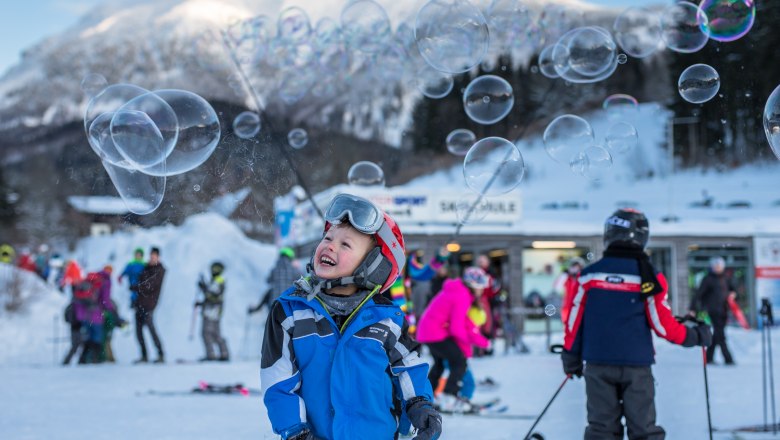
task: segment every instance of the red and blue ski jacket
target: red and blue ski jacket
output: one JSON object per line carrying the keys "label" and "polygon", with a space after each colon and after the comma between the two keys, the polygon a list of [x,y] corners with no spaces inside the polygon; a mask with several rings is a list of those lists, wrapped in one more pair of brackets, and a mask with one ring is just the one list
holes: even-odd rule
{"label": "red and blue ski jacket", "polygon": [[675,320],[667,301],[668,288],[666,279],[659,271],[655,274],[664,292],[644,298],[639,291],[641,282],[638,263],[634,259],[611,257],[605,257],[582,270],[578,279],[578,285],[568,320],[565,325],[564,348],[571,353],[579,354],[584,361],[595,364],[634,366],[648,366],[654,363],[654,349],[651,328],[657,335],[679,345],[685,340],[687,329]]}
{"label": "red and blue ski jacket", "polygon": [[419,358],[419,344],[409,338],[403,313],[390,300],[379,295],[369,296],[344,323],[340,328],[316,297],[310,300],[302,291],[290,288],[274,304],[266,324],[261,363],[261,383],[268,415],[274,431],[285,439],[307,426],[319,440],[390,440],[395,438],[408,400],[420,396],[432,401],[433,391],[427,378],[428,364]]}

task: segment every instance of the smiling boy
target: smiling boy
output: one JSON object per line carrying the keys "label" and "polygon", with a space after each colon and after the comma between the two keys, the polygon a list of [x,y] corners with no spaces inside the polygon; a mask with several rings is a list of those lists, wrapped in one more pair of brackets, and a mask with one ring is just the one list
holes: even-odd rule
{"label": "smiling boy", "polygon": [[335,197],[326,211],[324,236],[315,251],[305,276],[283,294],[274,305],[268,320],[263,345],[261,379],[265,403],[274,431],[284,439],[301,440],[325,439],[329,440],[394,439],[409,420],[418,430],[416,439],[436,440],[441,432],[441,418],[431,405],[432,389],[427,379],[428,365],[419,358],[419,345],[409,338],[403,312],[390,301],[378,294],[390,287],[401,271],[405,261],[403,236],[394,220],[367,200],[346,193]]}

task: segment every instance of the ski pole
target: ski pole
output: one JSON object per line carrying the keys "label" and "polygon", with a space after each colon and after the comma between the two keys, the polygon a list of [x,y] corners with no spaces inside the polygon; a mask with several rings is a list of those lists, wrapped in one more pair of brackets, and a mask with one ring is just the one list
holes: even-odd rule
{"label": "ski pole", "polygon": [[772,429],[773,435],[777,433],[776,409],[775,404],[774,382],[773,375],[773,360],[771,344],[771,322],[766,326],[767,336],[767,353],[768,363],[769,385],[769,392],[771,404],[772,412],[772,419],[771,417]]}
{"label": "ski pole", "polygon": [[541,419],[553,402],[564,386],[571,377],[571,375],[567,375],[554,394],[535,421],[534,422],[531,427],[523,438],[523,440],[528,440],[532,438],[533,429],[534,429]]}
{"label": "ski pole", "polygon": [[190,341],[194,339],[194,335],[197,316],[197,306],[193,306],[193,309],[191,319],[190,327],[189,331],[188,338]]}
{"label": "ski pole", "polygon": [[705,393],[707,413],[709,438],[711,440],[713,439],[713,434],[711,419],[709,392],[708,383],[707,366],[706,347],[702,346],[701,349],[702,349],[703,369],[704,375]]}
{"label": "ski pole", "polygon": [[768,432],[767,405],[767,369],[766,346],[766,337],[767,325],[766,318],[762,316],[761,343],[762,365],[762,393],[764,432]]}

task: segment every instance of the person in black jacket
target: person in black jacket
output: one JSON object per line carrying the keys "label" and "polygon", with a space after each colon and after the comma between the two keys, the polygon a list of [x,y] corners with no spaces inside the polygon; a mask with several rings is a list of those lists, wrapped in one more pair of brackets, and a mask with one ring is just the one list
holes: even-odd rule
{"label": "person in black jacket", "polygon": [[268,288],[260,302],[257,306],[249,307],[247,313],[252,314],[258,312],[266,305],[270,311],[274,302],[296,281],[304,275],[295,264],[295,254],[293,249],[289,247],[282,247],[279,252],[279,256],[274,267],[271,270],[267,278]]}
{"label": "person in black jacket", "polygon": [[729,306],[728,301],[729,297],[736,298],[736,293],[732,280],[726,277],[725,270],[725,260],[720,257],[715,257],[710,260],[710,269],[708,273],[702,280],[691,302],[690,308],[693,314],[700,311],[706,311],[710,318],[713,329],[713,340],[706,353],[708,363],[713,363],[715,347],[719,346],[726,365],[734,365],[735,363],[727,345],[725,331]]}
{"label": "person in black jacket", "polygon": [[153,362],[158,363],[164,363],[164,355],[162,345],[155,328],[153,321],[153,312],[159,300],[162,285],[165,273],[165,268],[159,260],[159,248],[153,247],[150,253],[150,259],[139,276],[138,283],[138,298],[135,311],[136,334],[139,345],[141,349],[141,358],[134,363],[144,363],[148,362],[147,350],[143,333],[143,327],[146,326],[149,330],[158,353],[158,358]]}

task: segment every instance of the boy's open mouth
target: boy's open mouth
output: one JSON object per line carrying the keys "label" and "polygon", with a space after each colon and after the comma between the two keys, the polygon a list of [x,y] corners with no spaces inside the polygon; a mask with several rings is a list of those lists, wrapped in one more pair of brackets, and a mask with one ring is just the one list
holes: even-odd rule
{"label": "boy's open mouth", "polygon": [[321,264],[329,266],[335,266],[336,264],[336,262],[328,257],[327,256],[323,256],[320,260]]}

